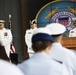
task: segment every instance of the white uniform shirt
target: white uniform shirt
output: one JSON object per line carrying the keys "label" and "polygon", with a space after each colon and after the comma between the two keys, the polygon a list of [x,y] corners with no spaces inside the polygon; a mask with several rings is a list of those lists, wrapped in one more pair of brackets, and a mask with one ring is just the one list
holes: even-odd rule
{"label": "white uniform shirt", "polygon": [[70,37],[76,37],[76,28],[75,28],[71,30],[70,29],[69,36]]}
{"label": "white uniform shirt", "polygon": [[51,58],[52,58],[58,61],[63,62],[63,63],[66,67],[69,73],[69,75],[76,75],[76,57],[74,52],[61,46],[61,44],[59,43],[53,43],[50,53]]}
{"label": "white uniform shirt", "polygon": [[0,75],[24,75],[22,71],[16,66],[15,65],[10,63],[3,60],[0,60]]}
{"label": "white uniform shirt", "polygon": [[46,54],[42,53],[37,53],[34,55],[29,59],[18,65],[19,68],[23,71],[25,75],[68,75],[68,72],[63,64],[57,61],[55,61],[51,59],[50,60],[50,56]]}
{"label": "white uniform shirt", "polygon": [[5,28],[1,30],[0,31],[0,42],[5,48],[7,56],[9,57],[10,53],[10,45],[12,41],[12,34],[10,30],[9,29],[5,29]]}
{"label": "white uniform shirt", "polygon": [[25,38],[25,42],[28,48],[28,53],[34,53],[34,52],[31,47],[32,43],[31,42],[32,34],[35,29],[38,29],[36,28],[32,29],[30,29],[26,30]]}

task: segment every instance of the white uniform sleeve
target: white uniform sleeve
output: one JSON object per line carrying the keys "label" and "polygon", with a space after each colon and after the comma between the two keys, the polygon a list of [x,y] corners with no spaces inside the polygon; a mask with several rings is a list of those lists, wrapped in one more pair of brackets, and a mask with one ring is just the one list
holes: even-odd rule
{"label": "white uniform sleeve", "polygon": [[28,41],[29,36],[28,38],[28,30],[26,30],[25,37],[25,42],[28,47],[29,42]]}
{"label": "white uniform sleeve", "polygon": [[25,42],[28,47],[31,48],[31,37],[32,33],[31,30],[27,30],[25,36]]}
{"label": "white uniform sleeve", "polygon": [[1,38],[0,36],[1,41],[0,39],[2,45],[4,46],[11,43],[12,41],[12,34],[10,30],[5,30],[7,31],[3,33],[5,34],[2,34]]}

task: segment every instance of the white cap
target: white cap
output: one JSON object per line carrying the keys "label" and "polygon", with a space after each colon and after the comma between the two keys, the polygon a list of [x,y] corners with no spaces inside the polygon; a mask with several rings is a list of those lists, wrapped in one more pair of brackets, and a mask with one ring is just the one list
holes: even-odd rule
{"label": "white cap", "polygon": [[41,40],[46,40],[53,41],[53,36],[52,38],[51,33],[49,29],[42,27],[43,28],[39,28],[35,29],[32,35],[32,42],[35,42]]}
{"label": "white cap", "polygon": [[4,20],[0,20],[0,23],[4,23],[5,21]]}
{"label": "white cap", "polygon": [[51,35],[57,35],[62,34],[66,31],[66,27],[64,25],[57,23],[51,23],[52,24],[49,24],[45,27],[49,29],[50,29],[51,33]]}
{"label": "white cap", "polygon": [[47,28],[41,27],[42,28],[38,28],[34,30],[33,35],[39,33],[45,33],[51,35],[51,31]]}
{"label": "white cap", "polygon": [[31,21],[30,22],[31,25],[36,24],[37,24],[37,20],[35,19]]}

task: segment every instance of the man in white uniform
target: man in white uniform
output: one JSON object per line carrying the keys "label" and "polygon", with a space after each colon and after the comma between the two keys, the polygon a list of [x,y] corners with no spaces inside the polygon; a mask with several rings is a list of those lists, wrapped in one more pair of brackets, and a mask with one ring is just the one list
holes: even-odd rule
{"label": "man in white uniform", "polygon": [[32,57],[20,64],[18,66],[24,73],[26,75],[68,75],[68,72],[64,65],[62,64],[63,63],[56,60],[52,60],[50,57],[50,53],[49,55],[50,52],[50,49],[52,45],[53,40],[53,36],[52,38],[51,33],[49,29],[45,28],[38,28],[35,30],[34,31],[32,38],[32,47],[35,52],[35,53]]}
{"label": "man in white uniform", "polygon": [[31,26],[30,24],[31,28],[26,30],[25,38],[25,42],[27,46],[27,50],[30,58],[34,53],[34,52],[31,47],[31,40],[32,34],[35,29],[37,29],[37,26],[35,18],[32,22],[30,21]]}
{"label": "man in white uniform", "polygon": [[4,20],[0,20],[0,42],[5,48],[7,56],[10,57],[10,45],[12,41],[12,34],[10,29],[6,29],[4,26],[5,21]]}
{"label": "man in white uniform", "polygon": [[69,35],[69,37],[76,37],[76,18],[72,18],[72,23],[73,21],[74,28],[70,30]]}
{"label": "man in white uniform", "polygon": [[52,23],[48,25],[47,24],[46,28],[50,29],[52,35],[54,39],[54,43],[53,43],[51,48],[50,51],[50,57],[54,59],[63,63],[66,67],[69,73],[69,75],[76,75],[76,56],[74,52],[68,49],[64,48],[61,44],[62,35],[65,31],[66,29],[64,25],[57,23]]}

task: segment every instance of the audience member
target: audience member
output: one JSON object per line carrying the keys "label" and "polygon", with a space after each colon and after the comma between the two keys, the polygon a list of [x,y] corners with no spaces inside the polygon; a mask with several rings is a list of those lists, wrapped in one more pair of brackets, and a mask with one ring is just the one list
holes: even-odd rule
{"label": "audience member", "polygon": [[[54,59],[55,60],[62,62],[66,67],[69,73],[69,75],[76,75],[76,56],[74,52],[66,48],[65,48],[61,45],[61,41],[63,37],[62,36],[62,35],[65,31],[66,29],[64,25],[57,23],[52,23],[48,25],[47,24],[46,28],[50,29],[52,35],[54,39],[54,43],[53,43],[51,48],[50,51],[50,57]],[[66,75],[66,74],[65,73],[65,75]]]}
{"label": "audience member", "polygon": [[22,71],[15,65],[8,62],[0,59],[0,75],[24,75]]}
{"label": "audience member", "polygon": [[36,28],[38,29],[34,30],[32,38],[32,47],[34,51],[35,52],[36,52],[32,57],[20,64],[18,66],[24,73],[26,75],[68,75],[68,74],[67,70],[61,62],[54,60],[50,59],[50,58],[49,54],[50,56],[49,52],[50,54],[50,49],[52,45],[53,39],[51,35],[51,33],[49,29],[43,28]]}
{"label": "audience member", "polygon": [[26,30],[25,38],[25,42],[27,46],[27,50],[30,58],[34,53],[34,52],[31,47],[31,40],[32,34],[35,29],[37,29],[37,23],[35,18],[32,22],[30,20],[30,26],[31,28]]}

